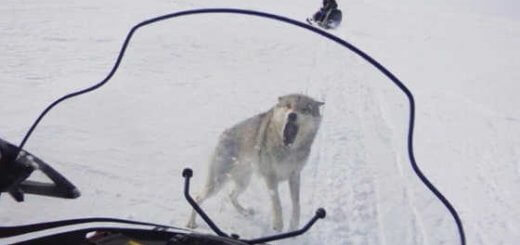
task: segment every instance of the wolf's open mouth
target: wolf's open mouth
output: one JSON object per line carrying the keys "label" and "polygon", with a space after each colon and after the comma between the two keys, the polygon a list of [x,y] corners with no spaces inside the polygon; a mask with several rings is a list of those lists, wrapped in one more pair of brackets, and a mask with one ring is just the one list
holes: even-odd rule
{"label": "wolf's open mouth", "polygon": [[298,132],[298,126],[293,122],[287,122],[287,123],[285,126],[283,133],[283,142],[286,146],[290,144],[294,143],[294,141]]}

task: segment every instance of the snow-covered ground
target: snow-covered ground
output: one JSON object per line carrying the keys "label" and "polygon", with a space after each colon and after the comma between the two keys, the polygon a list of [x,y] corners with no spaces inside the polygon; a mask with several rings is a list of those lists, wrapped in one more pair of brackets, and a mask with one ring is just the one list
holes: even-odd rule
{"label": "snow-covered ground", "polygon": [[[240,120],[266,110],[283,94],[301,92],[326,102],[323,122],[309,162],[302,174],[302,223],[319,207],[326,207],[329,215],[304,236],[275,244],[458,244],[458,238],[452,216],[412,173],[405,151],[407,103],[403,95],[384,77],[358,57],[335,44],[302,29],[265,19],[235,15],[213,14],[169,20],[138,30],[120,68],[109,83],[96,92],[65,102],[49,113],[27,144],[26,149],[45,159],[81,188],[82,198],[71,200],[27,196],[25,203],[16,203],[7,195],[0,198],[0,225],[13,225],[69,218],[103,216],[126,218],[182,226],[186,223],[190,209],[182,197],[181,169],[189,166],[195,170],[193,192],[200,188],[206,173],[206,162],[220,132]],[[344,13],[344,25],[331,33],[351,42],[374,57],[398,76],[415,93],[417,105],[415,148],[420,167],[459,212],[465,226],[468,244],[515,244],[520,238],[520,114],[517,82],[520,78],[520,18],[515,15],[520,9],[515,1],[423,1],[399,0],[391,1],[337,1]],[[51,102],[68,92],[89,86],[103,79],[111,68],[125,36],[132,26],[145,19],[181,10],[204,7],[231,7],[267,11],[303,21],[319,7],[321,1],[229,0],[166,1],[156,0],[143,2],[118,0],[102,1],[15,1],[7,0],[0,7],[0,137],[18,144],[36,116]],[[232,208],[224,191],[202,205],[224,230],[249,237],[271,234],[268,196],[262,183],[255,180],[240,200],[257,211],[253,217],[242,217]],[[288,187],[281,188],[285,214],[289,213]],[[208,231],[207,226],[201,224],[200,231]]]}

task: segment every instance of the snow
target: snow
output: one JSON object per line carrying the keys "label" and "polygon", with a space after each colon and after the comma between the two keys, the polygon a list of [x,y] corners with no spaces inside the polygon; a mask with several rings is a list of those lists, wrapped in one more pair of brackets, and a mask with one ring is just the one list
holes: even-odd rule
{"label": "snow", "polygon": [[[274,244],[458,244],[458,235],[452,218],[447,211],[413,174],[406,153],[407,101],[392,83],[358,57],[335,44],[304,30],[266,19],[233,15],[216,14],[186,17],[166,21],[139,30],[134,37],[120,68],[109,83],[96,92],[64,102],[48,114],[25,148],[50,163],[80,188],[83,197],[71,201],[26,195],[25,203],[17,203],[5,194],[0,200],[0,225],[14,225],[68,218],[106,216],[185,226],[190,209],[182,197],[183,180],[180,175],[184,167],[194,168],[193,193],[200,189],[205,178],[207,160],[221,131],[239,121],[268,109],[280,95],[296,92],[307,94],[325,102],[323,122],[310,159],[302,174],[302,224],[319,208],[327,208],[327,218],[320,221],[304,236]],[[519,89],[520,26],[517,3],[513,1],[421,1],[401,0],[389,2],[367,1],[337,1],[344,14],[344,24],[331,33],[351,42],[375,58],[398,76],[414,93],[417,104],[415,151],[420,168],[458,210],[465,226],[468,244],[513,244],[520,239],[520,134]],[[171,1],[155,0],[144,3],[135,1],[8,1],[0,6],[0,137],[18,144],[37,115],[51,102],[68,92],[87,87],[103,79],[111,68],[129,28],[141,21],[160,15],[193,8],[232,7],[267,11],[303,21],[319,7],[320,1],[228,0]],[[272,234],[268,193],[262,182],[255,179],[240,201],[255,210],[255,216],[243,217],[233,209],[224,190],[202,206],[224,230],[249,238]],[[282,185],[281,195],[287,227],[290,210],[287,186]],[[210,232],[199,218],[199,231]]]}

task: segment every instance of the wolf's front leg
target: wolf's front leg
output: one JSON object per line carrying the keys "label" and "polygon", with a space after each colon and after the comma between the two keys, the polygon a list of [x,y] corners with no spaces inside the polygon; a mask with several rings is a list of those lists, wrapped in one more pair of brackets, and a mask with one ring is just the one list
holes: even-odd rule
{"label": "wolf's front leg", "polygon": [[290,176],[289,183],[290,192],[292,204],[292,214],[290,222],[290,226],[289,228],[290,230],[294,230],[298,229],[300,218],[300,173],[295,173]]}
{"label": "wolf's front leg", "polygon": [[274,230],[279,232],[283,230],[283,225],[282,210],[278,189],[278,182],[274,176],[270,176],[265,178],[269,192],[270,198],[271,198],[272,210],[273,218],[272,222],[273,228]]}

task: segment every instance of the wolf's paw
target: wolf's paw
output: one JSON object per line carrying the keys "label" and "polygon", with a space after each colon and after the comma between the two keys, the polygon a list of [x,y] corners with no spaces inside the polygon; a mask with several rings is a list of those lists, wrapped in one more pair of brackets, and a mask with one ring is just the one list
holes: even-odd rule
{"label": "wolf's paw", "polygon": [[299,222],[295,222],[291,220],[290,226],[289,227],[289,231],[293,231],[298,230],[299,226]]}
{"label": "wolf's paw", "polygon": [[195,223],[197,222],[191,221],[187,223],[186,226],[186,227],[191,229],[195,229],[199,226]]}
{"label": "wolf's paw", "polygon": [[275,222],[277,221],[273,222],[273,227],[272,227],[274,231],[279,232],[281,232],[283,229],[283,223],[281,222]]}

